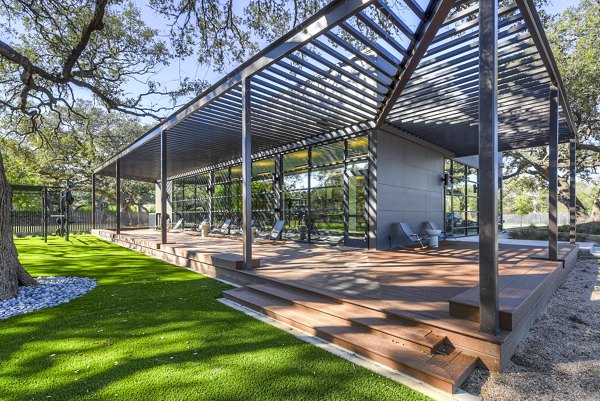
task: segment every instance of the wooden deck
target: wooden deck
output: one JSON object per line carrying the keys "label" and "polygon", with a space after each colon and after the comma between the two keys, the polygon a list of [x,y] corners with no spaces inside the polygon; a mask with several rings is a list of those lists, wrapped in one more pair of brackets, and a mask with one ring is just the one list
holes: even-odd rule
{"label": "wooden deck", "polygon": [[478,251],[476,243],[458,242],[443,244],[437,249],[413,250],[373,251],[291,242],[273,244],[254,243],[254,268],[251,272],[240,271],[242,241],[226,238],[204,238],[183,233],[169,233],[171,244],[160,246],[160,232],[148,230],[132,230],[118,236],[108,230],[98,230],[95,235],[187,268],[241,285],[238,289],[226,291],[225,297],[426,381],[447,391],[453,391],[468,374],[476,362],[493,371],[499,370],[510,357],[519,341],[524,337],[554,291],[563,281],[577,259],[577,246],[562,245],[559,261],[544,260],[544,248],[521,246],[500,246],[500,291],[501,331],[496,337],[478,331]]}

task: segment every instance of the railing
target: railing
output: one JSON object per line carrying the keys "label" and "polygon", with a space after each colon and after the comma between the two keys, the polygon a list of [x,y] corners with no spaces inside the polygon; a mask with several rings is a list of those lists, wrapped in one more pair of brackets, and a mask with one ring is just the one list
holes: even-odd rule
{"label": "railing", "polygon": [[[13,233],[15,235],[42,235],[44,226],[42,212],[40,211],[14,211],[11,213]],[[92,228],[92,211],[71,211],[69,218],[69,229],[71,233],[84,233],[89,232]],[[148,213],[126,212],[121,213],[121,224],[123,228],[148,226]],[[97,212],[97,223],[96,227],[100,229],[114,229],[116,225],[116,213],[112,212]],[[59,218],[47,216],[48,234],[56,233],[60,227]]]}

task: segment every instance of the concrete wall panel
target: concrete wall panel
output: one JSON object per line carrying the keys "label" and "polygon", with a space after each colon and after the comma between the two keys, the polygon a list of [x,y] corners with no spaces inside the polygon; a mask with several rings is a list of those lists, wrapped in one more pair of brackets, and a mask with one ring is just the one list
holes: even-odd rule
{"label": "concrete wall panel", "polygon": [[406,243],[406,239],[401,236],[394,223],[405,222],[411,225],[416,232],[422,232],[425,220],[434,220],[441,228],[443,224],[443,188],[441,180],[444,169],[443,165],[444,157],[441,153],[417,144],[384,131],[379,131],[377,138],[377,249],[384,249],[396,247]]}

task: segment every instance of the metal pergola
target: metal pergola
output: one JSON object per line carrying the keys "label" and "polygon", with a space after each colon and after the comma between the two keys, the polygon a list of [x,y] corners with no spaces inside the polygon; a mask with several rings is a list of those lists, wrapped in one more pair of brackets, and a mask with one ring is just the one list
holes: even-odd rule
{"label": "metal pergola", "polygon": [[[170,179],[235,161],[242,162],[244,259],[247,268],[251,266],[251,161],[300,145],[375,130],[385,130],[435,147],[452,156],[480,155],[480,248],[481,330],[496,333],[498,325],[497,255],[498,251],[497,220],[498,151],[546,145],[551,149],[550,209],[551,219],[550,258],[557,258],[556,210],[557,206],[557,148],[559,142],[571,142],[571,202],[574,206],[575,130],[561,79],[532,0],[520,0],[501,6],[494,0],[335,0],[306,21],[241,65],[185,106],[97,168],[94,174],[116,176],[118,184],[122,178],[162,183],[162,216],[166,216],[166,183]],[[167,242],[166,220],[162,218],[162,241]],[[571,205],[572,238],[574,242],[574,209]]]}

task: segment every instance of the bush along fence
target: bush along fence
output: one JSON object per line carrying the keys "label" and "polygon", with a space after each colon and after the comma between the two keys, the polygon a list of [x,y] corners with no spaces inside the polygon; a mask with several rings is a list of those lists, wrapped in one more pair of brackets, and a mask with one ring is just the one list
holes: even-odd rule
{"label": "bush along fence", "polygon": [[[44,218],[41,211],[25,211],[13,210],[11,216],[13,234],[18,236],[27,235],[43,235],[44,229]],[[69,217],[69,231],[72,233],[88,233],[92,228],[92,211],[75,210],[70,212]],[[121,212],[121,221],[122,227],[139,227],[148,226],[149,217],[148,213],[142,212]],[[97,217],[96,228],[105,229],[113,229],[116,225],[116,212],[97,212]],[[60,229],[60,219],[52,216],[47,216],[48,230],[48,234],[57,234]]]}

